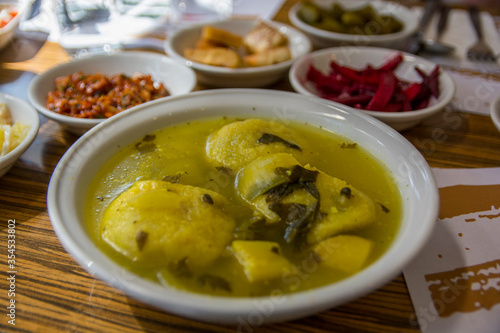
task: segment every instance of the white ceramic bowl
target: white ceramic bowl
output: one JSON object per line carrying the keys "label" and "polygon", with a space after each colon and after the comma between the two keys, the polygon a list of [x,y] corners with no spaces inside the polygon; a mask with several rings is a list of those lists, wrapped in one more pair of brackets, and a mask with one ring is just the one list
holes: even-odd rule
{"label": "white ceramic bowl", "polygon": [[[320,96],[314,85],[307,78],[307,72],[311,64],[324,73],[328,73],[330,69],[330,64],[333,59],[339,64],[358,69],[364,68],[367,64],[371,64],[376,68],[396,55],[399,51],[388,49],[372,47],[354,47],[339,47],[319,50],[309,54],[296,61],[290,70],[289,77],[292,87],[299,93],[311,96]],[[439,80],[440,90],[440,95],[438,99],[432,98],[428,106],[423,109],[401,112],[391,112],[359,110],[382,121],[399,131],[411,128],[444,108],[450,103],[455,94],[456,86],[450,75],[441,69]],[[416,65],[428,74],[436,65],[429,61],[413,54],[403,53],[404,59],[402,63],[397,67],[395,74],[401,79],[412,82],[417,82],[421,80],[414,68]]]}
{"label": "white ceramic bowl", "polygon": [[196,42],[200,37],[203,25],[212,25],[242,36],[249,32],[257,23],[258,21],[254,19],[229,19],[221,21],[208,22],[187,27],[174,32],[167,40],[165,44],[165,51],[169,55],[194,69],[198,75],[198,81],[202,84],[214,87],[239,88],[249,88],[264,87],[276,82],[285,76],[294,60],[311,51],[311,42],[303,33],[292,27],[282,23],[271,21],[264,21],[275,27],[288,38],[288,45],[292,55],[292,59],[287,61],[267,66],[244,68],[228,68],[203,64],[191,61],[184,57],[184,50],[188,48],[193,48]]}
{"label": "white ceramic bowl", "polygon": [[[89,131],[71,146],[59,162],[51,178],[47,194],[48,211],[53,227],[64,248],[89,272],[137,300],[175,314],[203,321],[232,324],[251,323],[256,319],[260,324],[301,318],[337,306],[373,291],[397,276],[405,265],[420,251],[431,233],[438,214],[439,195],[431,170],[422,155],[399,133],[375,119],[343,106],[328,104],[319,99],[288,92],[254,89],[215,89],[160,100],[138,107],[126,114],[116,116]],[[104,254],[90,238],[84,218],[84,204],[88,185],[105,162],[122,147],[138,140],[153,131],[172,125],[206,117],[246,117],[275,117],[284,121],[288,119],[319,126],[356,142],[385,164],[388,171],[392,173],[402,198],[402,218],[401,225],[391,246],[378,260],[358,274],[339,282],[309,291],[275,297],[235,298],[202,295],[165,287],[131,273]]]}
{"label": "white ceramic bowl", "polygon": [[491,118],[493,122],[499,131],[500,131],[500,96],[498,96],[492,103],[490,107],[490,112]]}
{"label": "white ceramic bowl", "polygon": [[0,29],[0,50],[7,46],[13,37],[20,23],[22,18],[26,11],[31,1],[27,0],[15,1],[14,0],[1,1],[0,4],[5,5],[12,5],[18,10],[18,14],[4,27]]}
{"label": "white ceramic bowl", "polygon": [[327,8],[334,3],[338,3],[346,9],[354,9],[365,5],[368,3],[379,13],[394,16],[404,24],[403,29],[396,33],[381,35],[362,35],[348,34],[332,32],[316,28],[306,23],[299,18],[298,12],[302,5],[300,2],[292,7],[289,12],[289,18],[292,24],[307,34],[310,38],[316,48],[353,45],[358,46],[372,46],[394,48],[398,48],[404,40],[417,30],[418,24],[418,16],[410,9],[398,3],[381,1],[355,0],[312,0],[317,4]]}
{"label": "white ceramic bowl", "polygon": [[34,78],[28,87],[28,99],[41,114],[57,122],[74,134],[81,135],[89,129],[108,119],[84,119],[58,114],[46,108],[46,100],[48,92],[55,89],[54,79],[59,76],[63,76],[80,71],[87,74],[101,72],[108,75],[122,73],[129,75],[136,73],[151,74],[153,80],[162,82],[172,96],[191,92],[196,87],[196,76],[193,70],[159,53],[127,51],[108,55],[97,55],[76,59],[52,68]]}
{"label": "white ceramic bowl", "polygon": [[11,95],[2,93],[0,91],[0,103],[6,103],[11,115],[13,122],[15,123],[19,122],[30,126],[27,134],[23,141],[13,150],[0,158],[0,177],[10,170],[11,168],[21,155],[27,150],[34,140],[38,132],[40,122],[38,113],[36,111],[30,104],[19,98]]}

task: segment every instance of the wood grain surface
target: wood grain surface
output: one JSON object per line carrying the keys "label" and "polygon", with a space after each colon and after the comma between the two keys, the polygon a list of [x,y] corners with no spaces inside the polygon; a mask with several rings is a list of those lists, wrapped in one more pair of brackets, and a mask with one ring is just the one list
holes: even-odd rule
{"label": "wood grain surface", "polygon": [[[303,319],[260,327],[224,326],[193,321],[163,312],[134,300],[90,275],[69,256],[59,242],[51,226],[46,207],[46,193],[51,174],[60,158],[77,137],[62,131],[59,125],[43,117],[37,139],[10,171],[0,179],[0,306],[0,332],[7,332],[206,332],[311,332],[419,332],[415,314],[403,276],[399,276],[383,287],[355,301]],[[500,167],[500,134],[489,117],[452,110],[443,112],[402,134],[419,149],[432,167],[466,168],[489,167]],[[0,84],[15,83],[25,73],[37,74],[59,63],[68,61],[69,57],[57,44],[45,43],[31,59],[7,63],[0,52]],[[7,258],[8,220],[15,220],[16,279],[15,284],[16,315],[15,326],[8,323],[8,294],[9,288]],[[275,18],[280,21],[288,22],[287,11],[295,1],[287,1]],[[286,79],[269,89],[292,90]]]}

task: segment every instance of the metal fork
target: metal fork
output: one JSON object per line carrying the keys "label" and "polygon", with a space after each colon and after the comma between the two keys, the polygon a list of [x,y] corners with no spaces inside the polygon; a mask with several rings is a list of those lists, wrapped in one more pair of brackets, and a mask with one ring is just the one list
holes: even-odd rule
{"label": "metal fork", "polygon": [[472,24],[476,33],[477,39],[476,43],[469,48],[467,52],[467,58],[472,61],[491,62],[495,62],[498,56],[494,54],[490,46],[485,42],[482,29],[479,12],[477,6],[469,6],[468,11]]}

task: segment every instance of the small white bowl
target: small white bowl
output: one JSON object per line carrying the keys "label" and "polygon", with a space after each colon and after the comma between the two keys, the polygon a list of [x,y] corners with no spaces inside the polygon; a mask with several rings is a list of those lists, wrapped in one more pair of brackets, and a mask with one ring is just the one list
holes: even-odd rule
{"label": "small white bowl", "polygon": [[[256,320],[260,324],[297,319],[317,313],[355,299],[375,290],[397,276],[405,265],[409,263],[425,244],[433,229],[439,210],[439,193],[430,168],[421,154],[400,134],[381,122],[344,106],[328,104],[320,99],[289,92],[257,89],[215,89],[162,99],[136,107],[127,114],[119,114],[89,131],[71,146],[56,166],[49,184],[47,196],[48,211],[54,230],[65,249],[89,272],[137,300],[175,314],[197,320],[219,323],[254,325]],[[164,286],[130,272],[106,255],[94,242],[88,232],[84,216],[84,205],[89,184],[105,163],[123,147],[137,141],[153,131],[177,124],[200,119],[225,116],[238,118],[247,117],[264,117],[286,122],[292,120],[323,128],[355,142],[381,161],[392,176],[401,197],[401,224],[391,245],[379,259],[358,274],[333,284],[303,292],[265,297],[221,297],[198,294]]]}
{"label": "small white bowl", "polygon": [[91,74],[99,72],[110,75],[122,73],[130,76],[135,73],[150,74],[155,81],[162,82],[172,96],[188,93],[194,90],[196,83],[196,76],[193,70],[162,54],[149,52],[127,51],[108,55],[97,55],[76,59],[52,68],[34,78],[28,87],[28,98],[30,102],[42,115],[59,123],[69,131],[75,134],[80,135],[96,125],[108,119],[91,119],[77,118],[56,113],[46,108],[47,93],[55,89],[54,78],[63,76],[80,71],[86,74]]}
{"label": "small white bowl", "polygon": [[10,170],[11,168],[21,155],[27,150],[34,140],[38,132],[40,122],[38,113],[36,111],[30,104],[19,98],[11,95],[0,92],[0,103],[6,103],[14,123],[22,123],[30,126],[27,134],[23,141],[15,148],[4,156],[0,157],[0,177]]}
{"label": "small white bowl", "polygon": [[500,96],[499,96],[491,103],[490,108],[490,112],[491,118],[493,122],[499,131],[500,131]]}
{"label": "small white bowl", "polygon": [[372,46],[394,48],[398,48],[404,40],[417,30],[418,26],[418,17],[415,12],[403,5],[397,3],[381,1],[355,0],[312,0],[317,4],[327,8],[336,2],[347,9],[354,9],[369,4],[379,13],[394,16],[403,23],[403,29],[396,33],[380,35],[362,35],[348,34],[332,32],[316,28],[306,23],[299,18],[298,13],[302,5],[298,3],[291,8],[289,12],[289,18],[292,24],[307,34],[317,49],[318,48],[353,45],[356,46]]}
{"label": "small white bowl", "polygon": [[282,23],[271,21],[264,21],[275,27],[288,38],[288,45],[292,55],[292,59],[279,63],[267,66],[239,68],[228,68],[203,64],[191,61],[184,57],[184,50],[195,46],[196,41],[200,38],[202,27],[206,25],[212,25],[242,36],[249,32],[258,22],[258,20],[252,19],[228,19],[228,20],[209,22],[190,26],[179,30],[173,33],[167,40],[165,44],[165,50],[167,54],[178,60],[182,63],[193,68],[198,73],[198,81],[202,84],[214,87],[239,88],[249,88],[264,87],[276,82],[284,77],[287,73],[294,60],[311,51],[312,46],[310,40],[303,33],[292,27]]}
{"label": "small white bowl", "polygon": [[8,0],[0,2],[1,5],[12,5],[18,10],[18,14],[4,27],[0,29],[0,50],[6,47],[13,37],[28,7],[28,4],[31,4],[31,1],[27,0],[21,1],[12,1]]}
{"label": "small white bowl", "polygon": [[[289,79],[294,90],[302,94],[319,97],[319,94],[313,83],[307,80],[307,71],[311,65],[326,74],[330,69],[330,64],[333,59],[339,64],[358,69],[362,69],[368,64],[378,67],[399,53],[403,54],[403,61],[397,68],[395,72],[396,76],[407,81],[416,82],[422,80],[414,70],[415,65],[428,74],[437,65],[425,59],[415,55],[385,48],[350,46],[352,47],[340,47],[318,50],[303,57],[294,63],[289,74]],[[453,80],[447,72],[441,69],[439,78],[440,94],[438,99],[432,98],[428,106],[424,109],[401,112],[391,112],[360,110],[362,112],[380,120],[397,130],[401,131],[412,127],[446,107],[454,97],[456,88]]]}

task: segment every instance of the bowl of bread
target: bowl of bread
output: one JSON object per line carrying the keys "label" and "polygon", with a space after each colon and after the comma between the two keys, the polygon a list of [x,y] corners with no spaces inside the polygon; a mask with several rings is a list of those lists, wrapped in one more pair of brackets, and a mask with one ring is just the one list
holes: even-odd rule
{"label": "bowl of bread", "polygon": [[194,69],[198,76],[198,82],[203,85],[215,87],[236,87],[243,88],[268,86],[284,78],[294,60],[309,52],[311,48],[311,42],[303,33],[286,24],[258,19],[229,19],[190,26],[176,31],[168,39],[165,45],[166,53],[173,58]]}

